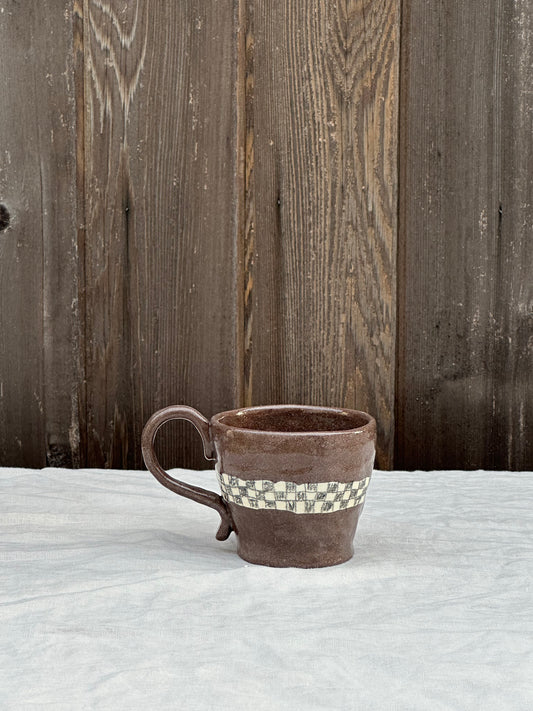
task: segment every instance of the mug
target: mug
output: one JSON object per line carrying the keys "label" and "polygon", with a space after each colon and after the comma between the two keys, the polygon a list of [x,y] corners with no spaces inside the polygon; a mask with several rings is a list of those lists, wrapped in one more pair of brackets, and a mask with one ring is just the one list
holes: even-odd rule
{"label": "mug", "polygon": [[[374,418],[364,412],[347,409],[294,405],[279,405],[242,408],[216,414],[209,420],[192,407],[177,405],[161,409],[150,417],[142,433],[142,450],[146,466],[159,482],[174,492],[215,509],[222,516],[216,539],[225,541],[233,530],[237,536],[239,556],[250,563],[279,567],[319,567],[335,565],[349,560],[353,554],[353,540],[373,468],[375,452],[376,424]],[[206,459],[215,461],[221,495],[175,479],[161,467],[154,450],[154,442],[158,430],[166,421],[183,418],[192,423],[201,435]]]}

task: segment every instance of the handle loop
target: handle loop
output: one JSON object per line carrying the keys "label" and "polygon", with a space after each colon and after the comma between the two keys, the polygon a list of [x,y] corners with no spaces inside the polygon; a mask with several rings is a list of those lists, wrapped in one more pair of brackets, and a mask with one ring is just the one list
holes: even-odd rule
{"label": "handle loop", "polygon": [[176,405],[161,409],[152,415],[147,422],[142,433],[142,451],[144,460],[148,469],[163,486],[178,494],[215,509],[221,515],[221,523],[216,536],[216,540],[227,540],[233,528],[231,516],[228,508],[222,497],[214,492],[177,480],[168,474],[160,464],[154,450],[154,443],[159,428],[167,421],[177,419],[183,419],[192,423],[202,437],[205,458],[209,460],[216,459],[215,453],[210,431],[210,423],[202,414],[193,408],[186,406]]}

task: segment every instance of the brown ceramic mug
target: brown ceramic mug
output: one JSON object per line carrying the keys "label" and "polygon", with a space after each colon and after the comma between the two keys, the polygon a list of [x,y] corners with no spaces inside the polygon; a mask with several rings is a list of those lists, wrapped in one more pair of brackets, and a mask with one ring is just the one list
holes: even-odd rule
{"label": "brown ceramic mug", "polygon": [[[281,405],[245,408],[219,413],[208,420],[192,407],[177,405],[158,410],[147,422],[142,435],[142,450],[145,463],[153,475],[170,490],[218,510],[222,520],[216,538],[224,541],[233,530],[237,535],[239,556],[248,562],[277,567],[322,567],[345,562],[353,556],[353,539],[373,467],[375,452],[376,423],[370,415],[356,410],[293,405]],[[154,442],[158,428],[173,418],[191,421],[202,437],[206,459],[215,460],[222,495],[176,480],[162,468],[154,451]]]}

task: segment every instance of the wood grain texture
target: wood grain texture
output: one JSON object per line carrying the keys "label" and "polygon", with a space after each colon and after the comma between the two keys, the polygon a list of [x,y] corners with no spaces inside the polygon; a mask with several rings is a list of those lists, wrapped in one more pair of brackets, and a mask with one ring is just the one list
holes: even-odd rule
{"label": "wood grain texture", "polygon": [[[378,421],[378,467],[533,469],[533,80],[533,21],[528,0],[467,3],[388,0],[231,0],[161,3],[150,0],[43,0],[37,4],[2,0],[0,14],[0,465],[141,467],[140,432],[150,413],[167,404],[188,403],[208,415],[233,406],[287,402],[357,407],[373,413]],[[206,467],[199,438],[190,425],[175,424],[163,430],[157,444],[164,466]]]}
{"label": "wood grain texture", "polygon": [[249,0],[247,20],[247,84],[248,96],[245,270],[245,402],[254,404],[288,402],[355,407],[372,412],[379,422],[378,463],[383,468],[392,465],[396,300],[397,145],[399,5],[396,0],[280,2]]}
{"label": "wood grain texture", "polygon": [[532,156],[533,23],[528,2],[428,3],[416,0],[405,4],[402,45],[402,97],[399,292],[399,345],[397,441],[396,467],[520,469],[533,466],[532,318],[533,251],[531,233],[533,203],[531,175]]}
{"label": "wood grain texture", "polygon": [[[237,44],[233,1],[156,3],[145,0],[85,0],[79,9],[83,27],[84,87],[84,177],[85,226],[84,233],[85,308],[87,461],[96,466],[141,467],[140,434],[144,422],[155,409],[171,403],[192,405],[207,415],[234,406],[238,390],[237,345],[237,228],[238,202],[236,194],[237,152],[235,105]],[[201,444],[191,426],[170,428],[161,434],[159,448],[164,465],[204,467]]]}
{"label": "wood grain texture", "polygon": [[54,0],[28,4],[5,0],[0,5],[0,93],[2,100],[0,115],[0,200],[10,217],[9,227],[0,233],[0,464],[36,467],[51,465],[69,466],[79,463],[77,412],[78,359],[74,325],[77,318],[77,282],[75,224],[75,124],[72,45],[72,14],[67,4]]}

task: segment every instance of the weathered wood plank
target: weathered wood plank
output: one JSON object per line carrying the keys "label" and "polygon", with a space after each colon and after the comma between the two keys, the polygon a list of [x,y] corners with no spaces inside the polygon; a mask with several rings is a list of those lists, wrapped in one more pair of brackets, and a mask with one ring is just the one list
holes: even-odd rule
{"label": "weathered wood plank", "polygon": [[245,270],[245,399],[246,403],[291,402],[356,407],[373,412],[379,424],[378,465],[388,468],[392,464],[395,363],[396,284],[395,276],[397,207],[397,143],[399,3],[395,0],[285,2],[272,4],[263,0],[247,0],[247,86],[254,98],[247,101],[247,154]]}
{"label": "weathered wood plank", "polygon": [[3,101],[0,116],[0,200],[10,217],[9,225],[0,236],[0,464],[37,467],[47,464],[68,466],[79,463],[77,393],[79,376],[75,324],[77,316],[77,269],[74,178],[75,172],[75,122],[72,47],[72,15],[68,6],[58,0],[44,0],[39,3],[3,2],[0,8],[0,92]]}
{"label": "weathered wood plank", "polygon": [[[237,42],[233,1],[161,3],[138,0],[128,3],[118,0],[83,0],[83,33],[85,76],[85,137],[84,142],[85,238],[87,385],[86,405],[88,461],[91,465],[141,467],[140,434],[144,421],[157,408],[174,402],[193,405],[207,415],[236,404],[238,374],[236,366],[237,261],[237,198],[236,194],[237,154],[235,107]],[[170,426],[161,435],[159,448],[165,465],[206,466],[198,437],[190,427]]]}
{"label": "weathered wood plank", "polygon": [[404,4],[402,86],[400,257],[398,409],[396,466],[410,468],[529,468],[533,465],[532,318],[533,250],[531,236],[533,209],[531,173],[532,160],[533,22],[527,2],[428,3],[417,0]]}

